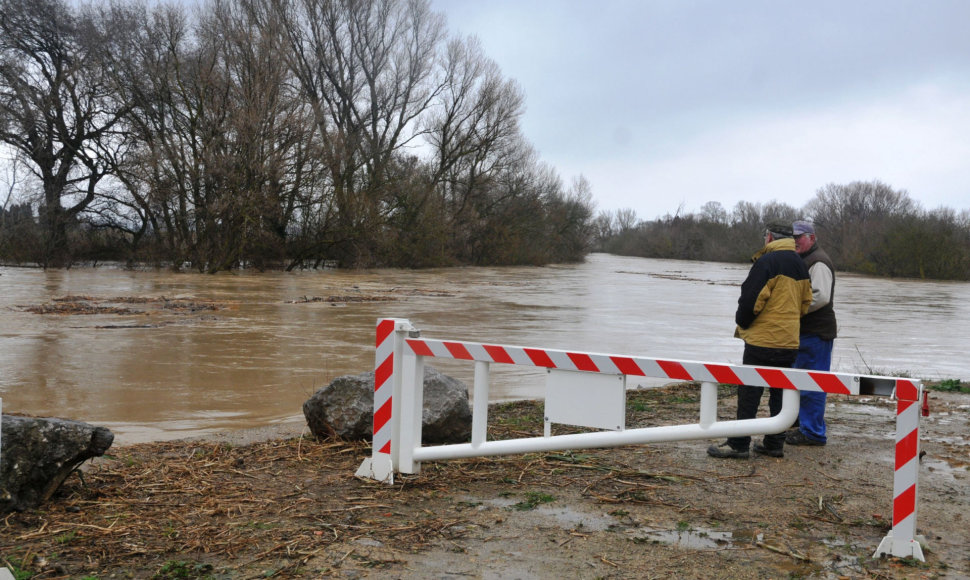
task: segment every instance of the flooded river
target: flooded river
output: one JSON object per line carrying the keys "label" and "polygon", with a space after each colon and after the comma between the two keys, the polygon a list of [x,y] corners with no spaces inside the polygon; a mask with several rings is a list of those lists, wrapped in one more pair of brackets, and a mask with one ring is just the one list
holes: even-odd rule
{"label": "flooded river", "polygon": [[[379,317],[408,318],[426,337],[664,358],[740,363],[742,343],[733,337],[733,314],[747,265],[643,259],[594,254],[584,264],[535,268],[530,267],[261,273],[186,274],[106,268],[54,271],[0,267],[0,397],[6,412],[73,418],[111,428],[119,444],[184,437],[231,429],[302,420],[302,402],[335,377],[371,370],[374,364],[374,326]],[[903,373],[923,379],[970,378],[965,352],[970,340],[970,284],[879,279],[841,273],[836,290],[840,334],[833,357],[833,370],[880,374]],[[541,372],[493,365],[492,400],[540,397],[543,385]],[[90,314],[38,313],[32,310],[70,296],[87,298],[82,304],[103,309]],[[435,364],[471,384],[470,365]]]}

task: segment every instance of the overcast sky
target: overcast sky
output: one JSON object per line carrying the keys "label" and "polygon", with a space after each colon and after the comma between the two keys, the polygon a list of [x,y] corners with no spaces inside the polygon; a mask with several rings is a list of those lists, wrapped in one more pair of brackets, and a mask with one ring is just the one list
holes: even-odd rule
{"label": "overcast sky", "polygon": [[451,33],[479,37],[488,56],[525,91],[527,110],[521,122],[524,136],[567,183],[582,173],[591,183],[598,211],[632,208],[642,220],[697,210],[707,201],[719,201],[729,212],[738,201],[783,201],[800,208],[824,185],[876,180],[905,191],[925,208],[970,209],[970,0],[791,1],[767,0],[432,0],[435,9],[445,14]]}

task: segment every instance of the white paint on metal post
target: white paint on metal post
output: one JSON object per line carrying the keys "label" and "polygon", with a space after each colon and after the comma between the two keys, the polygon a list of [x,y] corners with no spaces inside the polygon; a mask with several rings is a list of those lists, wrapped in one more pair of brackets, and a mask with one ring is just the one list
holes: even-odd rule
{"label": "white paint on metal post", "polygon": [[473,447],[478,447],[487,440],[487,426],[489,395],[489,363],[484,361],[476,361],[473,388],[473,408],[471,442]]}
{"label": "white paint on metal post", "polygon": [[700,410],[699,425],[703,428],[709,428],[715,424],[717,420],[717,384],[705,381],[701,383],[700,392]]}
{"label": "white paint on metal post", "polygon": [[424,357],[416,357],[412,353],[404,356],[402,368],[402,403],[400,408],[401,416],[401,430],[400,435],[401,441],[399,469],[403,473],[420,473],[420,464],[414,460],[414,450],[421,448],[422,428],[423,393]]}

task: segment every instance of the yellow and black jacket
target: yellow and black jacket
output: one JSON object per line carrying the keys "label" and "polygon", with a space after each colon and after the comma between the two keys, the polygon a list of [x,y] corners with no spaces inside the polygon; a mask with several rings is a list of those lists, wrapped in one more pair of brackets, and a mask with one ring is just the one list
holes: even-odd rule
{"label": "yellow and black jacket", "polygon": [[796,253],[794,239],[786,238],[772,241],[753,256],[754,263],[742,286],[735,319],[737,326],[735,335],[749,344],[760,347],[797,349],[799,345],[799,331],[800,317],[806,314],[812,299],[812,294],[809,273],[802,258]]}

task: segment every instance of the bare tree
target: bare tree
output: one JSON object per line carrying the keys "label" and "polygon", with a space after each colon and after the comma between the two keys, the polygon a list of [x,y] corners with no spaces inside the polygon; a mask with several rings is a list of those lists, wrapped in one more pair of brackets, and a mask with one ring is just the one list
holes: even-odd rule
{"label": "bare tree", "polygon": [[585,176],[581,175],[573,179],[571,185],[564,194],[553,193],[545,200],[547,228],[546,238],[549,242],[548,254],[553,262],[570,262],[581,261],[589,250],[593,235],[592,220],[594,207],[592,186]]}
{"label": "bare tree", "polygon": [[19,160],[15,157],[8,160],[0,159],[0,165],[3,169],[4,178],[0,178],[0,182],[6,185],[6,192],[0,192],[3,198],[2,204],[0,204],[0,212],[6,211],[17,190],[19,181],[18,170]]}
{"label": "bare tree", "polygon": [[760,204],[744,201],[738,201],[732,211],[732,215],[731,222],[736,226],[742,226],[746,228],[760,229],[764,226],[762,214],[762,208]]}
{"label": "bare tree", "polygon": [[[164,244],[169,263],[178,268],[185,260],[201,271],[217,271],[248,263],[260,267],[282,263],[290,249],[286,246],[292,223],[313,211],[310,198],[317,183],[312,173],[318,153],[314,150],[309,110],[290,87],[287,67],[280,61],[275,37],[252,25],[250,14],[234,2],[214,0],[198,11],[194,25],[187,12],[179,6],[114,5],[103,17],[130,31],[113,64],[119,93],[132,104],[132,112],[124,119],[127,130],[137,138],[137,147],[119,173],[130,194],[129,209],[141,215],[155,240]],[[116,205],[125,205],[119,196]]]}
{"label": "bare tree", "polygon": [[[435,172],[433,178],[436,183],[442,182],[450,189],[454,189],[457,183],[492,173],[503,166],[503,160],[508,151],[513,150],[521,139],[518,122],[524,110],[524,97],[516,82],[503,78],[497,65],[483,53],[480,42],[472,37],[467,39],[453,39],[447,45],[442,63],[445,88],[440,94],[432,114],[427,120],[428,140],[435,152]],[[447,195],[459,206],[465,202],[462,192],[453,191]]]}
{"label": "bare tree", "polygon": [[115,101],[104,65],[105,38],[90,14],[76,11],[61,0],[0,0],[0,140],[13,148],[42,184],[40,212],[45,231],[44,265],[57,267],[69,265],[68,226],[96,197],[98,184],[110,170],[101,160],[100,150],[111,146],[111,131],[126,110],[126,104]]}
{"label": "bare tree", "polygon": [[[497,65],[484,55],[479,40],[471,38],[448,41],[441,63],[445,88],[439,95],[432,113],[426,121],[428,143],[433,147],[432,180],[449,219],[453,244],[466,255],[482,255],[480,242],[489,235],[478,231],[503,204],[525,191],[519,186],[503,187],[501,183],[510,184],[517,182],[511,176],[518,171],[523,179],[536,170],[534,151],[526,145],[520,133],[519,120],[524,110],[524,97],[518,85],[513,81],[504,79]],[[498,228],[504,230],[509,224],[504,223]]]}
{"label": "bare tree", "polygon": [[320,152],[315,148],[312,112],[294,88],[293,79],[278,49],[279,23],[275,19],[262,28],[252,18],[252,13],[231,0],[213,0],[201,14],[198,36],[201,45],[212,46],[218,57],[218,82],[225,85],[228,109],[225,113],[225,134],[218,141],[208,169],[223,188],[220,218],[222,222],[220,238],[225,246],[221,267],[246,260],[261,268],[285,260],[289,227],[298,211],[311,211],[307,195],[317,182],[313,158]]}
{"label": "bare tree", "polygon": [[832,248],[833,257],[840,266],[864,271],[871,270],[869,248],[873,241],[879,239],[878,233],[882,231],[890,218],[908,215],[919,209],[904,190],[897,191],[880,181],[863,182],[858,181],[845,185],[829,184],[818,190],[816,197],[806,204],[805,211],[814,218],[827,247]]}
{"label": "bare tree", "polygon": [[708,221],[713,223],[726,224],[728,216],[727,212],[723,207],[721,203],[716,201],[709,201],[701,206],[700,214],[700,218],[705,221]]}
{"label": "bare tree", "polygon": [[784,202],[780,202],[775,199],[766,203],[762,207],[762,224],[772,221],[792,222],[800,217],[799,211],[793,206]]}
{"label": "bare tree", "polygon": [[542,163],[519,129],[525,99],[516,82],[504,78],[475,39],[445,41],[443,16],[431,10],[429,0],[209,0],[190,11],[180,3],[119,0],[76,7],[70,0],[0,0],[0,141],[9,142],[36,177],[40,214],[48,232],[45,265],[70,263],[68,233],[95,253],[110,244],[127,245],[127,255],[210,272],[239,266],[290,267],[336,258],[345,265],[415,264],[414,254],[422,254],[421,265],[457,263],[543,263],[551,259],[576,259],[588,245],[592,207],[590,185],[581,177],[567,189],[554,170]]}
{"label": "bare tree", "polygon": [[613,215],[614,222],[619,232],[632,230],[638,225],[639,221],[636,211],[631,208],[622,208],[615,211]]}
{"label": "bare tree", "polygon": [[208,269],[213,259],[211,252],[221,220],[218,214],[218,182],[207,169],[218,149],[218,141],[226,132],[225,116],[229,106],[225,83],[219,82],[218,57],[213,47],[201,46],[194,35],[185,8],[162,4],[150,10],[144,6],[131,7],[128,16],[138,30],[116,64],[117,85],[134,107],[125,120],[128,130],[137,136],[138,146],[131,157],[126,177],[129,191],[138,206],[145,212],[154,235],[164,244],[166,257],[176,269],[187,260],[200,270]]}
{"label": "bare tree", "polygon": [[398,168],[395,157],[403,155],[420,131],[420,120],[442,85],[435,75],[435,54],[443,34],[443,19],[431,10],[428,0],[246,0],[246,4],[258,24],[265,28],[276,21],[281,53],[314,115],[314,124],[323,149],[323,161],[331,176],[337,231],[331,234],[345,242],[344,257],[351,262],[366,260],[393,205],[393,187],[387,181]]}

